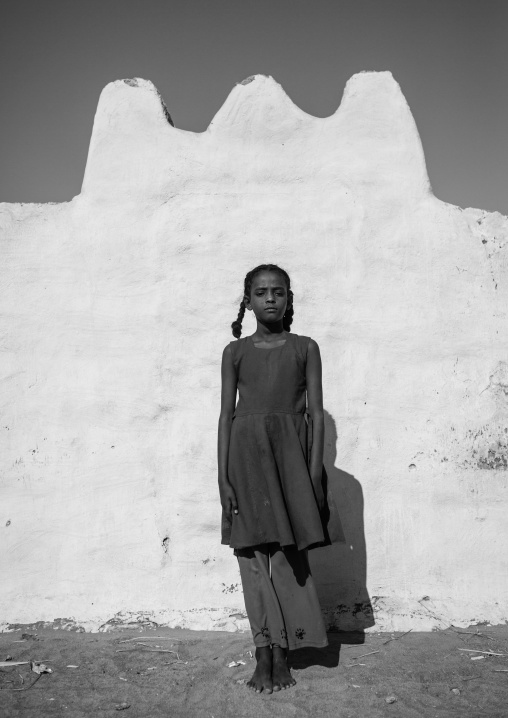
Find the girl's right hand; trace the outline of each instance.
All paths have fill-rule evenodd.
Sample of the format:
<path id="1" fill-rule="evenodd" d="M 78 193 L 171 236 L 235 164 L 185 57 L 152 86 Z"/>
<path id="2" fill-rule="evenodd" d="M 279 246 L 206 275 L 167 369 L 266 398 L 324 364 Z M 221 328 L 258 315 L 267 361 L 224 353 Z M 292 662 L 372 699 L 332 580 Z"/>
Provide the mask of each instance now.
<path id="1" fill-rule="evenodd" d="M 221 504 L 224 511 L 228 519 L 231 520 L 232 518 L 232 513 L 238 514 L 238 507 L 237 503 L 236 494 L 233 488 L 229 482 L 221 486 L 220 490 Z"/>
<path id="2" fill-rule="evenodd" d="M 324 509 L 325 505 L 325 496 L 323 490 L 323 468 L 321 465 L 318 470 L 311 471 L 311 479 L 316 500 L 320 513 L 322 513 Z"/>

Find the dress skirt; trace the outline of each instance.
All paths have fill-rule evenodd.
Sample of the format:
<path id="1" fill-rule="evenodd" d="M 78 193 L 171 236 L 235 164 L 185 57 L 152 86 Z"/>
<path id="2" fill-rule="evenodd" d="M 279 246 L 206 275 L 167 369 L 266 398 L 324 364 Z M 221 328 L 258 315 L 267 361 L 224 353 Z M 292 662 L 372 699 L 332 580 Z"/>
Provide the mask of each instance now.
<path id="1" fill-rule="evenodd" d="M 222 521 L 222 543 L 237 549 L 271 543 L 278 543 L 281 547 L 294 545 L 300 550 L 315 545 L 327 545 L 335 540 L 340 533 L 338 513 L 332 497 L 328 494 L 325 511 L 320 514 L 308 468 L 309 444 L 309 417 L 303 413 L 271 412 L 241 415 L 234 418 L 231 431 L 228 471 L 229 480 L 236 493 L 239 514 L 234 514 L 230 522 L 223 512 Z"/>

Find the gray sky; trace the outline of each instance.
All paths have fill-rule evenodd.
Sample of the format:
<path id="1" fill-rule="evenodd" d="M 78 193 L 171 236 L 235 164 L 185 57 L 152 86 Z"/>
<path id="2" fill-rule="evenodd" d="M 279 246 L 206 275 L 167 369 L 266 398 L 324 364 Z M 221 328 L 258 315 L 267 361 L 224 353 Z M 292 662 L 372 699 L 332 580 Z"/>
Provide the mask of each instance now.
<path id="1" fill-rule="evenodd" d="M 508 0 L 1 0 L 0 51 L 2 96 L 1 133 L 0 200 L 14 202 L 65 201 L 80 192 L 95 110 L 101 90 L 111 80 L 137 76 L 151 80 L 160 91 L 178 128 L 203 132 L 235 84 L 251 74 L 271 74 L 297 105 L 310 114 L 325 117 L 336 111 L 349 76 L 363 70 L 390 70 L 403 89 L 422 137 L 430 179 L 436 196 L 450 203 L 508 212 Z"/>

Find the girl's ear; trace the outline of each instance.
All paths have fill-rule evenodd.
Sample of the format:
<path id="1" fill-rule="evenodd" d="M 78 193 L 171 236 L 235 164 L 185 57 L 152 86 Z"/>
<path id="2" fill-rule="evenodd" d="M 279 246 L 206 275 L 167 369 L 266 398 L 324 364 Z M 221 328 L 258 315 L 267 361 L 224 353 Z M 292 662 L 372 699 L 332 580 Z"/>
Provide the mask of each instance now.
<path id="1" fill-rule="evenodd" d="M 250 299 L 245 295 L 244 294 L 243 300 L 245 308 L 249 310 L 250 312 L 252 309 L 252 307 L 250 303 Z"/>

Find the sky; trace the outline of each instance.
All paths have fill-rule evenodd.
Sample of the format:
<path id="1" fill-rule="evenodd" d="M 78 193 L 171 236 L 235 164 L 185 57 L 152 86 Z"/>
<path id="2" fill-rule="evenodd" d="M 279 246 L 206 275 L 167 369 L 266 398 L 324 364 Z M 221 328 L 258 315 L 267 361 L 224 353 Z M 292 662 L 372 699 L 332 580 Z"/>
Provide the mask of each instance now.
<path id="1" fill-rule="evenodd" d="M 508 213 L 508 0 L 2 0 L 0 18 L 0 59 L 2 95 L 0 145 L 0 202 L 65 202 L 80 192 L 94 117 L 101 89 L 110 81 L 138 76 L 152 81 L 160 92 L 177 128 L 198 132 L 204 131 L 236 83 L 253 74 L 272 75 L 298 107 L 312 115 L 326 118 L 337 110 L 347 81 L 355 72 L 391 70 L 408 101 L 421 136 L 434 195 L 449 203 Z"/>

